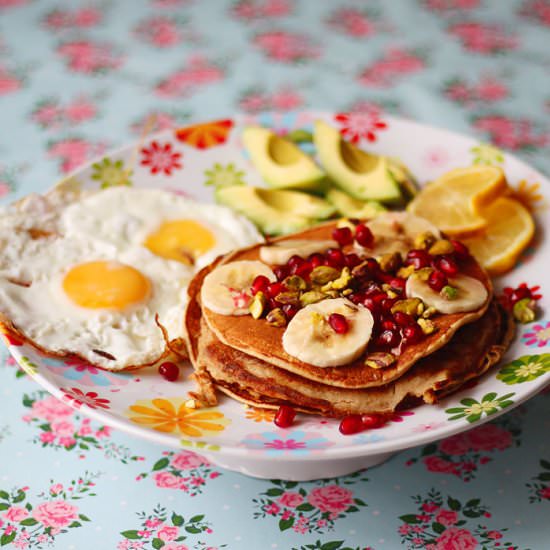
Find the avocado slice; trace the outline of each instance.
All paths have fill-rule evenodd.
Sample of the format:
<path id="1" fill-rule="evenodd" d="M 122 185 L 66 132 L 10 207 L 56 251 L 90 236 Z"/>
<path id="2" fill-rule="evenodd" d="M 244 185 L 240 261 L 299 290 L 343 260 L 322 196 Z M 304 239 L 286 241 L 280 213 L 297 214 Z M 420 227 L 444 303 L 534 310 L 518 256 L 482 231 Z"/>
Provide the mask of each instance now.
<path id="1" fill-rule="evenodd" d="M 332 180 L 340 187 L 356 199 L 367 200 L 377 200 L 385 202 L 395 202 L 401 200 L 401 191 L 389 168 L 389 160 L 385 157 L 367 153 L 343 139 L 338 130 L 318 119 L 315 124 L 314 135 L 314 143 L 322 165 Z"/>
<path id="2" fill-rule="evenodd" d="M 253 163 L 267 183 L 271 186 L 277 188 L 293 188 L 314 191 L 322 191 L 325 175 L 310 156 L 305 153 L 293 142 L 279 136 L 269 129 L 260 127 L 246 127 L 243 132 L 243 141 Z"/>
<path id="3" fill-rule="evenodd" d="M 249 218 L 263 233 L 271 235 L 286 234 L 302 230 L 313 225 L 320 219 L 326 219 L 335 213 L 334 207 L 325 200 L 299 191 L 268 189 L 246 186 L 229 186 L 231 187 L 218 188 L 215 192 L 216 200 Z"/>
<path id="4" fill-rule="evenodd" d="M 331 188 L 326 194 L 326 198 L 336 209 L 339 214 L 347 218 L 367 219 L 375 217 L 381 212 L 387 210 L 381 203 L 374 201 L 362 201 L 355 199 L 346 193 L 336 188 Z"/>
<path id="5" fill-rule="evenodd" d="M 397 182 L 408 198 L 412 198 L 418 194 L 419 188 L 418 183 L 406 165 L 398 158 L 388 158 L 389 164 L 388 168 L 393 177 Z"/>

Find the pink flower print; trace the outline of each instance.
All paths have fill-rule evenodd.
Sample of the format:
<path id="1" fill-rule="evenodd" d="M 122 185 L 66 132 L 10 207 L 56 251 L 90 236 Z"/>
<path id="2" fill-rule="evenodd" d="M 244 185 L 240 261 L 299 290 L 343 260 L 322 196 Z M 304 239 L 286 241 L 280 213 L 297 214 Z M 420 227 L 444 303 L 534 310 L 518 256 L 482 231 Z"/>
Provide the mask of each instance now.
<path id="1" fill-rule="evenodd" d="M 303 99 L 298 93 L 293 91 L 289 89 L 282 89 L 272 95 L 271 100 L 271 105 L 274 110 L 287 111 L 297 109 L 303 105 Z"/>
<path id="2" fill-rule="evenodd" d="M 0 197 L 3 197 L 10 193 L 12 189 L 11 190 L 11 186 L 7 183 L 2 181 L 0 181 Z"/>
<path id="3" fill-rule="evenodd" d="M 33 417 L 43 419 L 49 422 L 64 420 L 73 415 L 74 411 L 69 407 L 53 396 L 51 396 L 41 400 L 35 401 L 32 406 L 32 413 Z"/>
<path id="4" fill-rule="evenodd" d="M 306 432 L 302 430 L 274 430 L 276 431 L 251 434 L 241 441 L 241 445 L 252 450 L 261 450 L 266 452 L 266 454 L 274 456 L 285 454 L 290 454 L 303 455 L 323 449 L 333 445 L 334 444 L 315 432 Z"/>
<path id="5" fill-rule="evenodd" d="M 445 509 L 441 509 L 436 516 L 435 521 L 447 527 L 449 527 L 456 524 L 458 520 L 458 516 L 456 512 L 449 510 Z"/>
<path id="6" fill-rule="evenodd" d="M 45 444 L 49 444 L 54 442 L 56 438 L 55 434 L 54 434 L 50 431 L 43 431 L 39 436 L 40 441 Z"/>
<path id="7" fill-rule="evenodd" d="M 435 11 L 458 10 L 462 10 L 473 9 L 479 5 L 480 0 L 425 0 L 426 5 L 428 9 Z"/>
<path id="8" fill-rule="evenodd" d="M 174 526 L 164 526 L 156 532 L 156 537 L 161 539 L 162 541 L 167 542 L 174 540 L 178 535 L 178 528 Z"/>
<path id="9" fill-rule="evenodd" d="M 485 77 L 475 88 L 476 96 L 481 100 L 491 102 L 500 100 L 506 98 L 508 94 L 508 89 L 505 84 L 491 77 Z"/>
<path id="10" fill-rule="evenodd" d="M 109 409 L 110 400 L 98 396 L 97 392 L 84 392 L 78 388 L 72 388 L 68 389 L 60 388 L 64 393 L 64 399 L 72 403 L 73 406 L 78 409 L 84 404 L 93 409 L 101 408 L 104 409 Z"/>
<path id="11" fill-rule="evenodd" d="M 63 486 L 62 484 L 58 483 L 53 485 L 52 485 L 49 490 L 49 491 L 52 496 L 54 496 L 62 492 L 64 487 Z"/>
<path id="12" fill-rule="evenodd" d="M 536 347 L 544 347 L 550 344 L 550 321 L 543 323 L 537 323 L 532 326 L 530 330 L 522 335 L 522 340 L 527 346 Z"/>
<path id="13" fill-rule="evenodd" d="M 102 426 L 94 434 L 96 438 L 110 437 L 112 429 L 108 426 Z"/>
<path id="14" fill-rule="evenodd" d="M 431 514 L 438 510 L 439 510 L 439 506 L 433 502 L 424 502 L 421 507 L 423 511 Z"/>
<path id="15" fill-rule="evenodd" d="M 294 513 L 293 512 L 289 510 L 285 510 L 281 516 L 282 521 L 283 520 L 286 520 L 292 517 L 294 517 Z"/>
<path id="16" fill-rule="evenodd" d="M 42 503 L 33 510 L 33 517 L 45 526 L 60 529 L 65 527 L 70 524 L 73 520 L 77 518 L 78 508 L 63 500 L 53 500 Z"/>
<path id="17" fill-rule="evenodd" d="M 96 106 L 85 98 L 82 97 L 75 100 L 65 107 L 63 111 L 68 120 L 74 123 L 79 123 L 94 118 L 97 112 Z"/>
<path id="18" fill-rule="evenodd" d="M 278 502 L 282 505 L 287 507 L 294 508 L 299 505 L 303 503 L 304 499 L 300 493 L 287 491 L 285 492 L 279 497 Z"/>
<path id="19" fill-rule="evenodd" d="M 150 529 L 155 529 L 160 526 L 163 522 L 157 518 L 152 518 L 145 521 L 145 526 Z"/>
<path id="20" fill-rule="evenodd" d="M 162 48 L 173 46 L 181 42 L 182 36 L 175 22 L 170 18 L 163 16 L 157 16 L 145 20 L 136 27 L 135 31 L 138 36 L 147 42 L 155 46 Z"/>
<path id="21" fill-rule="evenodd" d="M 378 110 L 374 109 L 370 111 L 343 113 L 335 114 L 335 119 L 342 127 L 339 132 L 347 139 L 353 143 L 357 144 L 363 139 L 373 142 L 376 141 L 376 133 L 387 128 L 387 124 L 381 119 Z"/>
<path id="22" fill-rule="evenodd" d="M 5 535 L 9 535 L 17 531 L 17 528 L 15 526 L 11 525 L 7 525 L 4 532 Z"/>
<path id="23" fill-rule="evenodd" d="M 162 546 L 163 550 L 189 550 L 189 547 L 183 544 L 181 544 L 169 543 L 169 544 Z"/>
<path id="24" fill-rule="evenodd" d="M 294 63 L 319 57 L 320 53 L 320 49 L 316 46 L 312 44 L 311 39 L 305 35 L 301 34 L 275 30 L 257 35 L 252 42 L 261 49 L 266 56 L 276 61 L 284 63 Z"/>
<path id="25" fill-rule="evenodd" d="M 436 550 L 474 550 L 478 545 L 478 543 L 469 530 L 450 527 L 443 532 L 436 540 Z"/>
<path id="26" fill-rule="evenodd" d="M 543 499 L 547 499 L 550 500 L 550 486 L 546 487 L 545 487 L 539 490 L 537 494 Z"/>
<path id="27" fill-rule="evenodd" d="M 101 22 L 102 17 L 102 13 L 97 9 L 93 7 L 85 7 L 87 8 L 82 8 L 74 12 L 72 19 L 72 23 L 77 27 L 84 28 L 88 28 L 96 25 Z"/>
<path id="28" fill-rule="evenodd" d="M 30 0 L 0 0 L 0 8 L 4 9 L 12 7 L 14 7 L 26 4 Z"/>
<path id="29" fill-rule="evenodd" d="M 155 93 L 162 97 L 171 98 L 188 96 L 198 87 L 203 86 L 223 79 L 223 70 L 201 58 L 190 61 L 189 66 L 174 73 L 158 84 L 155 88 Z"/>
<path id="30" fill-rule="evenodd" d="M 61 436 L 63 437 L 59 437 L 59 444 L 65 447 L 65 448 L 69 448 L 73 447 L 76 443 L 76 439 L 71 436 Z"/>
<path id="31" fill-rule="evenodd" d="M 270 504 L 265 506 L 264 509 L 265 513 L 275 516 L 279 513 L 280 509 L 280 508 L 276 503 L 272 503 Z"/>
<path id="32" fill-rule="evenodd" d="M 493 530 L 486 533 L 486 536 L 491 539 L 496 540 L 501 539 L 503 536 L 501 532 Z"/>
<path id="33" fill-rule="evenodd" d="M 33 112 L 31 118 L 41 126 L 47 128 L 55 126 L 59 124 L 63 113 L 56 103 L 52 102 L 46 102 Z"/>
<path id="34" fill-rule="evenodd" d="M 546 26 L 550 27 L 550 3 L 546 0 L 533 0 L 524 4 L 521 9 L 520 14 L 526 17 L 530 18 L 539 23 Z"/>
<path id="35" fill-rule="evenodd" d="M 262 1 L 252 0 L 240 0 L 235 3 L 231 9 L 232 15 L 235 17 L 246 20 L 250 20 L 262 18 L 272 18 L 284 16 L 290 14 L 292 10 L 292 6 L 289 0 L 266 0 Z"/>
<path id="36" fill-rule="evenodd" d="M 58 157 L 62 159 L 61 170 L 65 173 L 72 171 L 85 162 L 90 156 L 101 154 L 105 147 L 102 143 L 95 146 L 84 140 L 77 138 L 70 138 L 53 143 L 49 146 L 48 153 L 50 157 Z"/>
<path id="37" fill-rule="evenodd" d="M 345 33 L 353 37 L 364 37 L 372 35 L 375 31 L 375 27 L 365 14 L 359 10 L 354 8 L 341 8 L 332 14 L 328 22 L 330 26 Z"/>
<path id="38" fill-rule="evenodd" d="M 77 432 L 79 436 L 84 437 L 89 435 L 93 433 L 93 431 L 90 425 L 90 419 L 84 419 L 80 427 Z"/>
<path id="39" fill-rule="evenodd" d="M 149 166 L 151 174 L 163 173 L 166 175 L 172 175 L 172 170 L 181 169 L 182 167 L 180 161 L 182 154 L 173 150 L 172 144 L 167 141 L 164 145 L 160 144 L 156 141 L 152 141 L 149 147 L 143 147 L 141 150 L 142 156 L 141 165 L 145 166 Z"/>
<path id="40" fill-rule="evenodd" d="M 52 431 L 55 435 L 59 437 L 68 436 L 72 436 L 75 431 L 75 426 L 71 422 L 65 421 L 56 422 L 51 424 Z"/>
<path id="41" fill-rule="evenodd" d="M 334 484 L 316 488 L 312 490 L 308 496 L 308 502 L 315 507 L 319 508 L 323 512 L 329 512 L 332 514 L 337 514 L 346 510 L 353 504 L 353 493 L 348 489 Z"/>
<path id="42" fill-rule="evenodd" d="M 22 81 L 13 74 L 9 72 L 6 68 L 0 66 L 0 96 L 8 94 L 16 91 L 20 89 L 22 85 Z"/>
<path id="43" fill-rule="evenodd" d="M 363 70 L 358 77 L 358 82 L 362 85 L 381 88 L 390 86 L 397 80 L 407 74 L 411 74 L 422 70 L 425 66 L 424 61 L 413 52 L 398 48 L 392 48 L 387 51 L 383 57 Z"/>
<path id="44" fill-rule="evenodd" d="M 510 432 L 494 424 L 485 424 L 472 430 L 466 434 L 471 447 L 474 451 L 482 451 L 503 450 L 510 447 L 512 444 L 512 437 Z"/>
<path id="45" fill-rule="evenodd" d="M 264 3 L 262 13 L 263 17 L 278 17 L 285 16 L 291 13 L 292 9 L 291 1 L 287 0 L 264 0 Z"/>
<path id="46" fill-rule="evenodd" d="M 446 460 L 433 456 L 429 456 L 424 458 L 424 463 L 429 471 L 441 473 L 450 473 L 457 474 L 456 465 Z"/>
<path id="47" fill-rule="evenodd" d="M 452 82 L 446 87 L 445 91 L 445 95 L 455 102 L 463 103 L 471 99 L 473 92 L 468 85 L 464 82 L 460 80 L 457 80 Z"/>
<path id="48" fill-rule="evenodd" d="M 259 92 L 253 91 L 246 94 L 240 99 L 239 104 L 240 109 L 246 112 L 251 113 L 257 113 L 266 110 L 270 109 L 270 98 Z"/>
<path id="49" fill-rule="evenodd" d="M 448 30 L 449 34 L 458 37 L 462 43 L 463 47 L 468 50 L 483 54 L 490 54 L 517 48 L 518 44 L 518 40 L 516 36 L 506 31 L 498 25 L 487 25 L 475 22 L 462 22 L 450 26 Z"/>
<path id="50" fill-rule="evenodd" d="M 412 528 L 409 524 L 402 524 L 398 529 L 398 533 L 402 535 L 406 535 L 410 533 L 408 532 L 411 532 Z"/>
<path id="51" fill-rule="evenodd" d="M 440 450 L 444 453 L 450 455 L 462 455 L 466 453 L 470 450 L 470 442 L 465 434 L 457 434 L 459 435 L 452 436 L 442 441 L 439 446 Z"/>
<path id="52" fill-rule="evenodd" d="M 309 520 L 310 519 L 305 516 L 300 516 L 293 526 L 293 530 L 297 533 L 304 534 L 308 531 Z"/>
<path id="53" fill-rule="evenodd" d="M 9 521 L 14 523 L 18 523 L 28 517 L 29 513 L 24 507 L 11 506 L 2 516 Z"/>
<path id="54" fill-rule="evenodd" d="M 71 24 L 71 16 L 70 12 L 65 11 L 57 9 L 47 14 L 44 20 L 45 26 L 53 30 L 59 30 L 63 28 L 69 27 Z"/>
<path id="55" fill-rule="evenodd" d="M 182 470 L 187 470 L 197 468 L 204 464 L 208 464 L 207 460 L 201 456 L 195 453 L 185 450 L 181 451 L 172 458 L 171 464 L 175 469 Z"/>
<path id="56" fill-rule="evenodd" d="M 57 48 L 57 52 L 67 61 L 69 68 L 75 72 L 87 74 L 91 74 L 117 68 L 122 64 L 123 58 L 115 54 L 111 45 L 102 43 L 95 43 L 87 41 L 75 41 L 63 43 Z"/>
<path id="57" fill-rule="evenodd" d="M 177 489 L 181 488 L 182 478 L 173 474 L 169 472 L 156 472 L 153 476 L 157 487 L 162 488 L 166 488 Z"/>

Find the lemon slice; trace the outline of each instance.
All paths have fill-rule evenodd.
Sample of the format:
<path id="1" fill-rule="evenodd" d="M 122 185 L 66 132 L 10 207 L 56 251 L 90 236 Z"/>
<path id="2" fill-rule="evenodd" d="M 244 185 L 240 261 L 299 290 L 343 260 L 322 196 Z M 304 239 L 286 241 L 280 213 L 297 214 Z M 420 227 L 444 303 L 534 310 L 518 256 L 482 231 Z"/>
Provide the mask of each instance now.
<path id="1" fill-rule="evenodd" d="M 477 260 L 493 275 L 501 274 L 511 269 L 515 264 L 520 253 L 527 247 L 535 232 L 535 225 L 532 217 L 528 210 L 518 201 L 507 197 L 499 197 L 481 212 L 487 224 L 483 232 L 478 235 L 463 240 Z"/>
<path id="2" fill-rule="evenodd" d="M 411 202 L 408 207 L 409 211 L 430 221 L 447 234 L 461 237 L 473 235 L 486 227 L 487 222 L 480 213 L 488 205 L 508 189 L 503 171 L 499 167 L 489 166 L 472 166 L 467 168 L 456 169 L 446 173 L 423 189 Z"/>

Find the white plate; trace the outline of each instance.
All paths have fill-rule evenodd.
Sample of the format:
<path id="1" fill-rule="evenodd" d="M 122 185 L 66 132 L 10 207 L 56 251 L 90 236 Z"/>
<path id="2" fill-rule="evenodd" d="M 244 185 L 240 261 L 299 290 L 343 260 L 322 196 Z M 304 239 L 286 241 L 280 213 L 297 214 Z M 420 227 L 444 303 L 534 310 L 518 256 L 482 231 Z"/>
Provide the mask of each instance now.
<path id="1" fill-rule="evenodd" d="M 21 367 L 52 394 L 103 423 L 165 446 L 195 449 L 217 465 L 254 476 L 300 480 L 337 476 L 379 463 L 396 451 L 449 436 L 496 417 L 534 395 L 550 381 L 550 319 L 542 315 L 537 322 L 519 327 L 517 336 L 503 362 L 484 376 L 477 385 L 454 394 L 435 406 L 424 405 L 397 416 L 383 428 L 353 436 L 342 436 L 338 430 L 338 421 L 300 414 L 292 429 L 280 430 L 263 414 L 221 395 L 218 408 L 197 410 L 180 408 L 194 384 L 185 377 L 184 382 L 168 383 L 152 368 L 129 374 L 113 374 L 82 364 L 76 365 L 46 357 L 30 346 L 12 342 L 8 348 Z M 311 130 L 313 120 L 320 118 L 347 131 L 345 135 L 374 152 L 399 157 L 423 183 L 450 169 L 481 161 L 501 163 L 512 186 L 517 187 L 523 179 L 530 185 L 540 183 L 539 195 L 550 197 L 550 184 L 540 173 L 510 155 L 499 156 L 499 151 L 457 134 L 397 118 L 387 117 L 373 111 L 347 117 L 328 113 L 304 112 L 285 114 L 265 114 L 255 117 L 240 116 L 179 131 L 166 131 L 147 137 L 140 146 L 129 145 L 77 171 L 69 179 L 71 185 L 97 189 L 102 183 L 102 173 L 131 169 L 130 183 L 137 187 L 154 187 L 171 190 L 207 202 L 213 201 L 212 186 L 204 183 L 217 177 L 240 179 L 250 185 L 262 185 L 261 179 L 247 158 L 240 137 L 243 126 L 252 123 L 270 126 L 282 134 L 295 129 Z M 541 199 L 531 192 L 530 197 L 536 210 L 539 233 L 535 243 L 523 256 L 519 266 L 496 283 L 496 289 L 525 282 L 530 286 L 541 285 L 540 311 L 544 314 L 550 301 L 547 274 L 550 266 L 549 220 Z M 179 168 L 153 174 L 151 164 L 142 164 L 155 150 L 154 142 L 178 154 Z M 129 408 L 137 404 L 150 408 L 151 419 L 173 417 L 173 430 L 169 433 L 157 431 L 153 422 L 149 427 L 132 421 L 138 415 Z M 194 426 L 194 421 L 206 416 L 219 431 L 205 431 Z"/>

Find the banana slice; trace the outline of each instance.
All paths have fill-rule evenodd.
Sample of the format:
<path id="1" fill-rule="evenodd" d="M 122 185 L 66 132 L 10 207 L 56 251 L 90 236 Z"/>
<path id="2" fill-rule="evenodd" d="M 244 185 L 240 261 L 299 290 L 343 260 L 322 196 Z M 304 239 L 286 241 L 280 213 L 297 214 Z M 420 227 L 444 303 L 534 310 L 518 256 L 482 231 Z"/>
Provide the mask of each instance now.
<path id="1" fill-rule="evenodd" d="M 217 267 L 205 277 L 201 291 L 201 303 L 207 308 L 216 313 L 224 315 L 245 315 L 249 313 L 248 307 L 252 296 L 250 290 L 251 284 L 256 276 L 263 275 L 273 282 L 276 278 L 272 270 L 266 265 L 259 261 L 237 261 Z"/>
<path id="2" fill-rule="evenodd" d="M 484 285 L 477 279 L 464 275 L 460 275 L 449 279 L 449 285 L 457 290 L 457 296 L 453 299 L 448 299 L 439 293 L 431 289 L 426 282 L 413 274 L 407 281 L 406 286 L 406 293 L 408 297 L 415 298 L 419 298 L 428 306 L 434 307 L 438 312 L 446 314 L 475 311 L 485 303 L 488 297 L 488 292 Z"/>
<path id="3" fill-rule="evenodd" d="M 266 246 L 260 247 L 260 259 L 264 262 L 273 265 L 285 264 L 293 255 L 297 255 L 303 258 L 305 258 L 311 254 L 324 251 L 332 247 L 338 247 L 338 243 L 333 240 L 318 240 L 296 239 L 292 239 Z"/>
<path id="4" fill-rule="evenodd" d="M 290 355 L 306 363 L 321 367 L 341 366 L 349 363 L 361 355 L 364 351 L 370 339 L 374 322 L 370 311 L 365 307 L 356 305 L 345 298 L 328 299 L 309 305 L 298 311 L 288 325 L 283 335 L 282 342 L 284 350 Z M 348 331 L 344 334 L 337 334 L 328 323 L 328 317 L 333 313 L 339 313 L 345 317 L 348 324 Z"/>
<path id="5" fill-rule="evenodd" d="M 356 247 L 375 257 L 390 253 L 398 252 L 404 255 L 414 247 L 414 240 L 417 235 L 421 233 L 428 232 L 432 233 L 436 238 L 440 238 L 441 234 L 438 228 L 427 220 L 418 216 L 405 212 L 385 212 L 370 220 L 367 224 L 374 236 L 374 244 L 373 248 L 365 249 L 356 243 Z"/>

